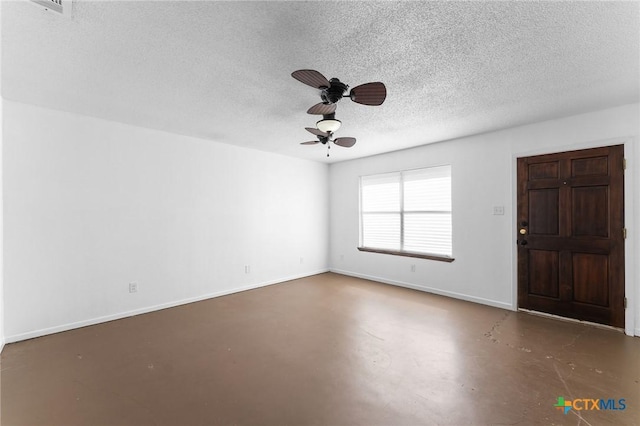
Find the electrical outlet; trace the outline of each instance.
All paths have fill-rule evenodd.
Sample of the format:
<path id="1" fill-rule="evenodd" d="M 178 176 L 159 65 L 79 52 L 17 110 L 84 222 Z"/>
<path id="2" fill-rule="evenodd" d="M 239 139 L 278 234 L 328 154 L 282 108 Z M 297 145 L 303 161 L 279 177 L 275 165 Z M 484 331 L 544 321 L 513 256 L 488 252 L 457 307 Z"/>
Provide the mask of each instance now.
<path id="1" fill-rule="evenodd" d="M 504 206 L 494 206 L 493 209 L 493 215 L 504 215 Z"/>
<path id="2" fill-rule="evenodd" d="M 411 266 L 411 272 L 415 272 L 416 270 L 416 266 L 417 265 L 413 264 Z"/>
<path id="3" fill-rule="evenodd" d="M 249 274 L 250 272 L 250 265 L 245 265 L 245 274 Z"/>
<path id="4" fill-rule="evenodd" d="M 300 257 L 300 264 L 303 264 L 304 262 L 304 258 L 302 257 Z"/>
<path id="5" fill-rule="evenodd" d="M 340 261 L 344 261 L 344 256 L 342 253 L 340 256 Z"/>
<path id="6" fill-rule="evenodd" d="M 138 283 L 136 282 L 130 282 L 129 285 L 129 293 L 136 293 L 138 290 Z"/>

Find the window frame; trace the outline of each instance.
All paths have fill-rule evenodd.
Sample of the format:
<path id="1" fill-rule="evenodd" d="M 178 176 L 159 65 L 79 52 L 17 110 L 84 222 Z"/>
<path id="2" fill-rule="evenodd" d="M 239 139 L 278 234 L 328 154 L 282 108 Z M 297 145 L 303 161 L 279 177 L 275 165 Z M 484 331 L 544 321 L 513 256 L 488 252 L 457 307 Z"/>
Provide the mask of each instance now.
<path id="1" fill-rule="evenodd" d="M 452 180 L 452 164 L 441 164 L 425 167 L 364 175 L 359 176 L 359 244 L 357 248 L 359 251 L 400 256 L 426 259 L 440 261 L 449 263 L 454 261 L 455 257 L 442 254 L 424 253 L 404 250 L 405 229 L 404 225 L 405 219 L 405 214 L 415 214 L 426 213 L 430 214 L 447 213 L 451 215 L 451 237 L 453 237 L 453 220 L 452 207 L 450 211 L 438 210 L 410 211 L 405 211 L 404 195 L 405 189 L 404 185 L 405 181 L 404 174 L 409 172 L 447 166 L 451 169 L 449 175 Z M 398 174 L 400 191 L 399 195 L 400 207 L 398 211 L 391 212 L 385 211 L 376 212 L 374 211 L 363 212 L 362 208 L 363 204 L 363 191 L 362 180 L 364 177 L 386 175 Z M 391 214 L 399 214 L 400 218 L 400 250 L 375 248 L 363 246 L 364 234 L 364 225 L 363 214 L 367 213 L 380 214 L 386 213 Z M 452 192 L 450 187 L 450 193 Z"/>

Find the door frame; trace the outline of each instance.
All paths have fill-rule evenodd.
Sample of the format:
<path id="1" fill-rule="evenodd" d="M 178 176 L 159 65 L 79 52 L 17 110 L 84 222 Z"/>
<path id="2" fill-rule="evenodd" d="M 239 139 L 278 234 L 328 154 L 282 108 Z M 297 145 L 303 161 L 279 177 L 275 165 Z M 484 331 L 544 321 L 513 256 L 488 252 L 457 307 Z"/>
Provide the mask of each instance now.
<path id="1" fill-rule="evenodd" d="M 555 145 L 532 150 L 519 151 L 515 149 L 512 153 L 512 183 L 511 187 L 512 201 L 510 222 L 511 226 L 512 278 L 511 293 L 512 297 L 511 304 L 514 311 L 518 311 L 518 283 L 516 234 L 517 226 L 517 158 L 593 148 L 624 144 L 624 156 L 627 160 L 627 167 L 624 174 L 624 203 L 625 227 L 629 230 L 625 244 L 625 296 L 627 300 L 627 307 L 625 311 L 625 322 L 624 331 L 627 336 L 640 336 L 640 323 L 636 324 L 636 306 L 640 291 L 637 279 L 640 275 L 640 262 L 633 262 L 637 259 L 636 248 L 640 244 L 637 240 L 640 233 L 636 231 L 636 217 L 640 212 L 640 207 L 635 207 L 640 199 L 638 182 L 635 161 L 635 142 L 633 137 L 620 137 L 611 139 L 590 141 L 565 145 Z"/>

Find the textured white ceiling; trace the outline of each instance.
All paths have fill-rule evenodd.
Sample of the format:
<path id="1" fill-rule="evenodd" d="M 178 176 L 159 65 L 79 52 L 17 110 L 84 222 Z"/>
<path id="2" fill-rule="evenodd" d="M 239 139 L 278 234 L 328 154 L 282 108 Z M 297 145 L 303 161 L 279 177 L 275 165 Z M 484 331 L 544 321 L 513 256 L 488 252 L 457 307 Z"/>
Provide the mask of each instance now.
<path id="1" fill-rule="evenodd" d="M 637 101 L 640 97 L 640 2 L 337 2 L 99 1 L 74 0 L 71 19 L 49 12 L 26 0 L 2 1 L 2 90 L 7 99 L 319 161 L 340 161 Z M 344 122 L 336 136 L 354 136 L 359 141 L 352 149 L 334 147 L 328 160 L 324 147 L 298 145 L 315 137 L 303 130 L 319 119 L 304 112 L 320 100 L 317 91 L 291 78 L 291 71 L 305 68 L 317 69 L 328 78 L 337 77 L 352 87 L 370 81 L 383 81 L 388 89 L 387 101 L 380 107 L 363 106 L 343 98 L 335 115 Z"/>

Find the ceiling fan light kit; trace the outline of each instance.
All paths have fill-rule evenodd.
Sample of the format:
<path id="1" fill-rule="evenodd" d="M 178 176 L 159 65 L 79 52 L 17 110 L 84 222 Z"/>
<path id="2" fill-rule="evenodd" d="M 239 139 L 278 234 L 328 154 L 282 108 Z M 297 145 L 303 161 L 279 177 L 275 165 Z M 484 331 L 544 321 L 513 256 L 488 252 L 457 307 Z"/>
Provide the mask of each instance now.
<path id="1" fill-rule="evenodd" d="M 320 90 L 320 97 L 322 102 L 312 106 L 306 113 L 316 115 L 322 115 L 323 119 L 316 123 L 317 129 L 305 128 L 318 137 L 318 141 L 303 142 L 302 145 L 313 145 L 319 143 L 325 144 L 330 149 L 330 142 L 343 147 L 351 147 L 356 143 L 356 139 L 351 137 L 343 137 L 333 140 L 333 134 L 341 127 L 341 121 L 335 118 L 336 105 L 346 94 L 349 86 L 334 77 L 330 80 L 316 70 L 303 69 L 295 71 L 291 74 L 293 78 L 305 84 Z M 386 98 L 386 86 L 380 82 L 372 82 L 357 86 L 349 92 L 348 97 L 354 102 L 365 105 L 378 106 L 382 104 Z"/>
<path id="2" fill-rule="evenodd" d="M 316 123 L 317 129 L 327 133 L 335 133 L 339 129 L 341 125 L 341 121 L 336 119 L 332 113 L 332 117 L 326 116 L 321 120 Z"/>

